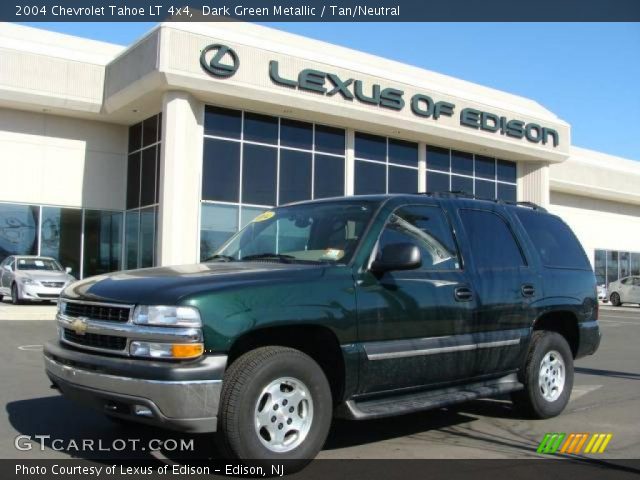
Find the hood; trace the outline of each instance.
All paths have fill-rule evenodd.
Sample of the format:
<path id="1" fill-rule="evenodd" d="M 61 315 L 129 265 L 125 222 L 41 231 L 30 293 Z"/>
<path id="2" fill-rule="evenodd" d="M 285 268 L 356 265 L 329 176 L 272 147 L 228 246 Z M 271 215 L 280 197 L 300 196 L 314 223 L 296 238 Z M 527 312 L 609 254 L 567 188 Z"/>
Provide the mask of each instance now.
<path id="1" fill-rule="evenodd" d="M 327 265 L 291 264 L 264 262 L 215 262 L 209 263 L 151 268 L 118 272 L 92 277 L 73 283 L 63 291 L 62 296 L 71 299 L 80 299 L 130 304 L 171 305 L 179 304 L 181 300 L 190 295 L 226 289 L 237 289 L 266 283 L 271 284 L 275 282 L 292 282 L 321 276 Z"/>
<path id="2" fill-rule="evenodd" d="M 28 270 L 19 270 L 15 273 L 17 278 L 27 278 L 35 281 L 42 282 L 40 281 L 49 282 L 62 282 L 73 281 L 75 278 L 65 272 L 59 271 Z"/>

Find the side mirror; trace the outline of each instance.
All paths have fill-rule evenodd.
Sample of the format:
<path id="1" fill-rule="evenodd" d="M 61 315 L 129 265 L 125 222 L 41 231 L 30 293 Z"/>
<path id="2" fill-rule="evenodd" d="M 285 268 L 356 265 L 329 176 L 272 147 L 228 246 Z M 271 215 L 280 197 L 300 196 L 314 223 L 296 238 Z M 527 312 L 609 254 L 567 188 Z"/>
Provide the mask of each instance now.
<path id="1" fill-rule="evenodd" d="M 11 272 L 12 271 L 11 266 L 7 264 L 8 265 L 4 265 L 3 268 L 7 271 Z"/>
<path id="2" fill-rule="evenodd" d="M 65 270 L 66 273 L 69 274 L 72 272 L 72 268 L 70 267 L 66 267 Z"/>
<path id="3" fill-rule="evenodd" d="M 383 248 L 379 259 L 372 263 L 371 270 L 375 272 L 383 273 L 387 271 L 402 270 L 410 270 L 419 268 L 422 264 L 420 249 L 415 245 L 411 243 L 396 243 L 388 245 Z"/>

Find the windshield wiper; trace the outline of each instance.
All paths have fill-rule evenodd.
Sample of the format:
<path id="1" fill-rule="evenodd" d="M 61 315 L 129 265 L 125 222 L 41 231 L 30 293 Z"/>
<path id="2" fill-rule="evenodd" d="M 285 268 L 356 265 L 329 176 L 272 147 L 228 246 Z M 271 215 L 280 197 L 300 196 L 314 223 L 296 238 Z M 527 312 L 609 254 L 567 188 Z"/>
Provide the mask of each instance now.
<path id="1" fill-rule="evenodd" d="M 291 260 L 296 260 L 296 257 L 291 255 L 272 253 L 262 253 L 258 254 L 244 256 L 241 260 L 245 261 L 246 260 L 274 259 L 282 261 L 284 263 L 290 263 Z"/>
<path id="2" fill-rule="evenodd" d="M 205 262 L 212 261 L 221 260 L 219 261 L 231 262 L 236 260 L 234 257 L 222 254 L 216 254 L 212 256 L 205 259 Z"/>

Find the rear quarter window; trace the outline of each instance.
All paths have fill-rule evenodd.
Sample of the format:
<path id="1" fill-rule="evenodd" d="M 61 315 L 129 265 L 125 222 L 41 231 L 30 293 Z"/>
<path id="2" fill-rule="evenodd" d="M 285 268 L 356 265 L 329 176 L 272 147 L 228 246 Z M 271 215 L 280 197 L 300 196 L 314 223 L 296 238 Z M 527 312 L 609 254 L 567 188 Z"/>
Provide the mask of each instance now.
<path id="1" fill-rule="evenodd" d="M 542 260 L 543 266 L 554 268 L 561 268 L 587 270 L 591 270 L 591 266 L 581 245 L 569 227 L 558 217 L 533 210 L 517 208 L 515 213 L 527 232 Z"/>

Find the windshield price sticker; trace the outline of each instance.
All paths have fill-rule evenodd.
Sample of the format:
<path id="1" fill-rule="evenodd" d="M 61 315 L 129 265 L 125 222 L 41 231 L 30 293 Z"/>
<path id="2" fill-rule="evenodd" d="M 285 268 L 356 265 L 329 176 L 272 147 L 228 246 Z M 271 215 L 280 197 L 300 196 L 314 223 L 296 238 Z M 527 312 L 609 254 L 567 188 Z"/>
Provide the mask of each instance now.
<path id="1" fill-rule="evenodd" d="M 253 222 L 260 222 L 265 221 L 272 218 L 275 214 L 275 212 L 271 211 L 266 211 L 254 218 Z"/>

